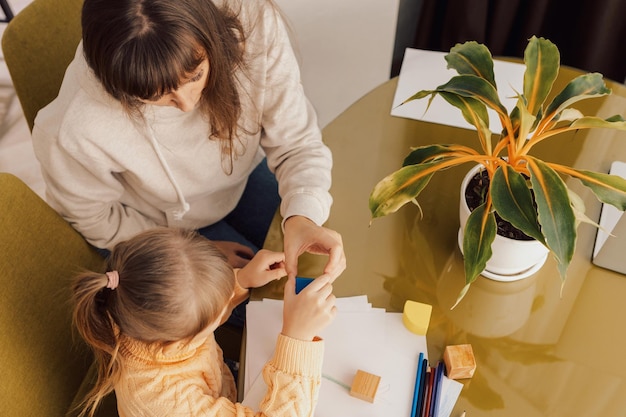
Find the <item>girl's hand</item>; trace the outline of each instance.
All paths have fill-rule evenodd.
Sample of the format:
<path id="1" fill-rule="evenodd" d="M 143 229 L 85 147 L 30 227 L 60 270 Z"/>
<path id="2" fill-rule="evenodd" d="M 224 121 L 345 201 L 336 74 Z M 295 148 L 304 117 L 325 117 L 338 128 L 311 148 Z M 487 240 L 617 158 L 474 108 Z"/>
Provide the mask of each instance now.
<path id="1" fill-rule="evenodd" d="M 291 338 L 308 341 L 312 340 L 330 323 L 336 314 L 335 297 L 332 293 L 332 277 L 328 274 L 324 274 L 314 280 L 308 285 L 298 294 L 295 293 L 295 277 L 289 277 L 285 285 L 284 296 L 283 321 L 282 334 Z"/>
<path id="2" fill-rule="evenodd" d="M 275 252 L 262 249 L 237 273 L 237 280 L 240 286 L 244 288 L 254 288 L 262 286 L 274 280 L 278 280 L 286 275 L 284 260 L 284 254 L 280 252 Z"/>
<path id="3" fill-rule="evenodd" d="M 324 273 L 329 275 L 332 282 L 346 269 L 346 260 L 341 235 L 335 231 L 324 227 L 319 226 L 306 217 L 300 216 L 292 216 L 285 221 L 284 228 L 284 248 L 286 259 L 286 267 L 289 278 L 295 277 L 297 273 L 297 269 L 298 258 L 302 253 L 307 252 L 314 254 L 328 255 L 329 259 L 324 269 Z"/>

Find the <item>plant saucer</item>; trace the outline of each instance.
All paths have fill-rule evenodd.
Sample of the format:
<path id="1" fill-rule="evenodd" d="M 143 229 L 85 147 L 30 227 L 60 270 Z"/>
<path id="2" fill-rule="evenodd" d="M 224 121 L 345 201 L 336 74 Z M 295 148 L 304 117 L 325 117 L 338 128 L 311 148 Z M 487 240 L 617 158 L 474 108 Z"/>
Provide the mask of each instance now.
<path id="1" fill-rule="evenodd" d="M 519 273 L 515 274 L 499 274 L 485 270 L 480 274 L 483 276 L 490 279 L 498 281 L 506 282 L 510 282 L 520 280 L 528 277 L 536 273 L 543 265 L 547 259 L 549 253 L 547 253 L 541 260 L 531 267 Z"/>

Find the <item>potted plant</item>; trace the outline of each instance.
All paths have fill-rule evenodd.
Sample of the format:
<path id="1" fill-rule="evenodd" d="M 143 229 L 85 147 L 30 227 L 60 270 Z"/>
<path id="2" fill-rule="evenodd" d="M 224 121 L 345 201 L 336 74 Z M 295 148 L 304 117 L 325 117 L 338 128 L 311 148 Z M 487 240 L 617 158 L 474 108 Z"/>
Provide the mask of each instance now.
<path id="1" fill-rule="evenodd" d="M 578 197 L 567 186 L 561 176 L 577 178 L 595 194 L 600 201 L 613 205 L 623 211 L 626 207 L 626 180 L 614 175 L 582 170 L 541 160 L 531 154 L 533 146 L 558 134 L 579 129 L 606 128 L 626 130 L 626 121 L 620 114 L 606 119 L 584 115 L 570 106 L 581 100 L 611 94 L 600 73 L 587 73 L 572 80 L 550 102 L 546 102 L 559 71 L 560 59 L 558 48 L 548 40 L 533 36 L 525 49 L 523 91 L 516 93 L 517 103 L 510 114 L 500 101 L 494 76 L 493 59 L 487 47 L 472 41 L 455 45 L 445 57 L 449 67 L 459 74 L 432 90 L 419 91 L 403 102 L 430 97 L 430 102 L 436 94 L 461 111 L 464 119 L 476 128 L 478 149 L 456 144 L 433 144 L 413 149 L 405 159 L 402 167 L 380 181 L 374 188 L 369 199 L 369 206 L 373 219 L 393 213 L 408 202 L 414 202 L 436 172 L 465 163 L 482 164 L 486 177 L 483 200 L 469 215 L 463 230 L 462 246 L 466 283 L 458 299 L 462 298 L 492 256 L 491 246 L 496 236 L 496 215 L 545 246 L 556 259 L 563 285 L 574 252 L 577 225 L 584 216 L 584 208 L 577 204 Z M 502 127 L 501 134 L 491 136 L 487 108 L 496 111 Z"/>

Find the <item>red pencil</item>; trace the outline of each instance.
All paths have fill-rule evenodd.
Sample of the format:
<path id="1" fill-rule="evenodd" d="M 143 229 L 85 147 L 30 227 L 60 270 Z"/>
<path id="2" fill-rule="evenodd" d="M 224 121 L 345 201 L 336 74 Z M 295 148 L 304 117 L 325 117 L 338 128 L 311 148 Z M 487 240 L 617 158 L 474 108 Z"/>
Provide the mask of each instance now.
<path id="1" fill-rule="evenodd" d="M 427 387 L 425 391 L 424 398 L 424 404 L 423 413 L 420 415 L 423 417 L 428 417 L 431 405 L 431 401 L 433 389 L 435 373 L 435 367 L 429 367 L 428 374 L 429 372 L 427 383 Z"/>

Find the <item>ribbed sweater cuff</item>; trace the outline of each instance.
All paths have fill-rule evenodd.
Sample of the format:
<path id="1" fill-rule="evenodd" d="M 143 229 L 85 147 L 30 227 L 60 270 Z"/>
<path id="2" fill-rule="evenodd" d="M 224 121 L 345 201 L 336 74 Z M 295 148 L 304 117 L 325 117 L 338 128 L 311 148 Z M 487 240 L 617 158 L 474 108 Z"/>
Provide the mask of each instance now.
<path id="1" fill-rule="evenodd" d="M 324 353 L 324 342 L 320 339 L 316 341 L 304 341 L 292 338 L 279 334 L 274 355 L 272 362 L 276 368 L 286 373 L 310 377 L 320 378 L 322 371 L 322 365 Z"/>
<path id="2" fill-rule="evenodd" d="M 319 226 L 321 226 L 328 219 L 329 209 L 325 209 L 319 198 L 312 193 L 302 191 L 300 192 L 293 193 L 285 198 L 281 204 L 281 214 L 283 217 L 283 221 L 281 224 L 282 229 L 284 232 L 284 222 L 290 217 L 298 215 L 306 217 Z"/>

